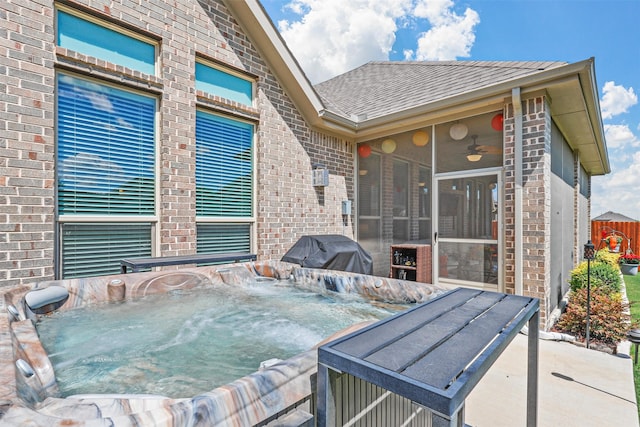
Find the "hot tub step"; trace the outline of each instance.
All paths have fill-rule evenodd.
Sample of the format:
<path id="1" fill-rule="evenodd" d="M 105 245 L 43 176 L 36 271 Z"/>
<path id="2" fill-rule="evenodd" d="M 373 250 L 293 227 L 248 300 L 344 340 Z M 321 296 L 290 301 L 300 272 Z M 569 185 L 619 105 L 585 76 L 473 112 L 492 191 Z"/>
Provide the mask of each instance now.
<path id="1" fill-rule="evenodd" d="M 299 409 L 283 417 L 273 421 L 266 426 L 269 427 L 314 427 L 314 420 L 313 415 L 308 412 L 301 409 Z"/>

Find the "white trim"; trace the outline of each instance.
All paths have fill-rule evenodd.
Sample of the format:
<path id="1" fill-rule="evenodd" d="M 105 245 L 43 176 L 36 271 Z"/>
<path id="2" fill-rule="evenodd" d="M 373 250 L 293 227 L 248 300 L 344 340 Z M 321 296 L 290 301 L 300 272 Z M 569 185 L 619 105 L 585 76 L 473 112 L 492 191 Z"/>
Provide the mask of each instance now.
<path id="1" fill-rule="evenodd" d="M 130 222 L 140 223 L 159 222 L 159 216 L 141 216 L 119 215 L 63 215 L 58 217 L 58 221 L 56 222 L 69 224 L 74 223 L 89 223 L 93 222 L 106 224 L 113 223 L 121 223 Z"/>

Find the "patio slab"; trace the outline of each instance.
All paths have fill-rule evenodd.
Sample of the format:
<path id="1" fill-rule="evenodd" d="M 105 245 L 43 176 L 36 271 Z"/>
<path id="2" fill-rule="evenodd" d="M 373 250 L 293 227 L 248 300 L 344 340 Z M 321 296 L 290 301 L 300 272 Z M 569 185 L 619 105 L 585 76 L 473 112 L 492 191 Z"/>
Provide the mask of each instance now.
<path id="1" fill-rule="evenodd" d="M 633 380 L 633 359 L 607 354 L 599 351 L 583 348 L 567 342 L 540 340 L 539 355 L 538 416 L 538 426 L 613 426 L 639 427 L 639 422 Z M 527 336 L 519 334 L 506 349 L 467 398 L 466 402 L 465 423 L 472 427 L 509 427 L 526 425 L 527 359 Z"/>

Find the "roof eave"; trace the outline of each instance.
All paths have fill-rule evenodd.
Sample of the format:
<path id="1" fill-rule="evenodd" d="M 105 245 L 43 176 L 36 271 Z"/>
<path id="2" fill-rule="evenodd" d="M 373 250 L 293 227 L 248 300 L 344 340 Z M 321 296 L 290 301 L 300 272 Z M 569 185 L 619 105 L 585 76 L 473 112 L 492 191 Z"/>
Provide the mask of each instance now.
<path id="1" fill-rule="evenodd" d="M 602 157 L 602 170 L 601 175 L 610 173 L 611 171 L 603 125 L 596 78 L 595 73 L 595 66 L 594 59 L 590 58 L 588 66 L 586 66 L 581 75 L 581 83 L 582 83 L 590 119 L 594 128 L 594 136 L 600 156 Z"/>
<path id="2" fill-rule="evenodd" d="M 566 115 L 564 111 L 557 110 L 554 117 L 561 130 L 573 148 L 591 155 L 582 159 L 589 175 L 604 175 L 611 171 L 606 147 L 595 78 L 593 57 L 587 60 L 559 67 L 467 92 L 392 114 L 361 121 L 355 123 L 355 139 L 361 141 L 382 136 L 412 127 L 416 127 L 429 123 L 436 123 L 450 120 L 457 115 L 472 113 L 476 110 L 481 111 L 493 107 L 500 108 L 506 102 L 510 101 L 512 88 L 520 87 L 522 95 L 545 91 L 550 95 L 551 110 L 554 111 L 553 98 L 569 97 L 582 106 Z M 587 123 L 589 129 L 579 129 L 576 123 Z"/>
<path id="3" fill-rule="evenodd" d="M 323 126 L 320 114 L 325 108 L 320 98 L 313 88 L 307 77 L 268 16 L 261 4 L 256 0 L 223 0 L 225 6 L 229 9 L 244 32 L 261 54 L 262 59 L 266 62 L 286 93 L 307 122 L 315 126 Z"/>

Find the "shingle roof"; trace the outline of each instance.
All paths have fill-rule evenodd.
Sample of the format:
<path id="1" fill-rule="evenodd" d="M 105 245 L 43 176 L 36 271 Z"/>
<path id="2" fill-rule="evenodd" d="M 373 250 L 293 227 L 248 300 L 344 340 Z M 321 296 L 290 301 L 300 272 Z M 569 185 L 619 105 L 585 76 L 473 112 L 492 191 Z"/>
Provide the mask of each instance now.
<path id="1" fill-rule="evenodd" d="M 617 213 L 609 211 L 591 220 L 595 221 L 618 222 L 637 222 L 637 220 L 633 219 L 622 214 Z"/>
<path id="2" fill-rule="evenodd" d="M 386 62 L 374 61 L 314 86 L 329 111 L 347 118 L 357 117 L 370 119 L 402 111 L 507 81 L 541 72 L 568 64 L 564 62 L 522 61 L 468 61 Z"/>

